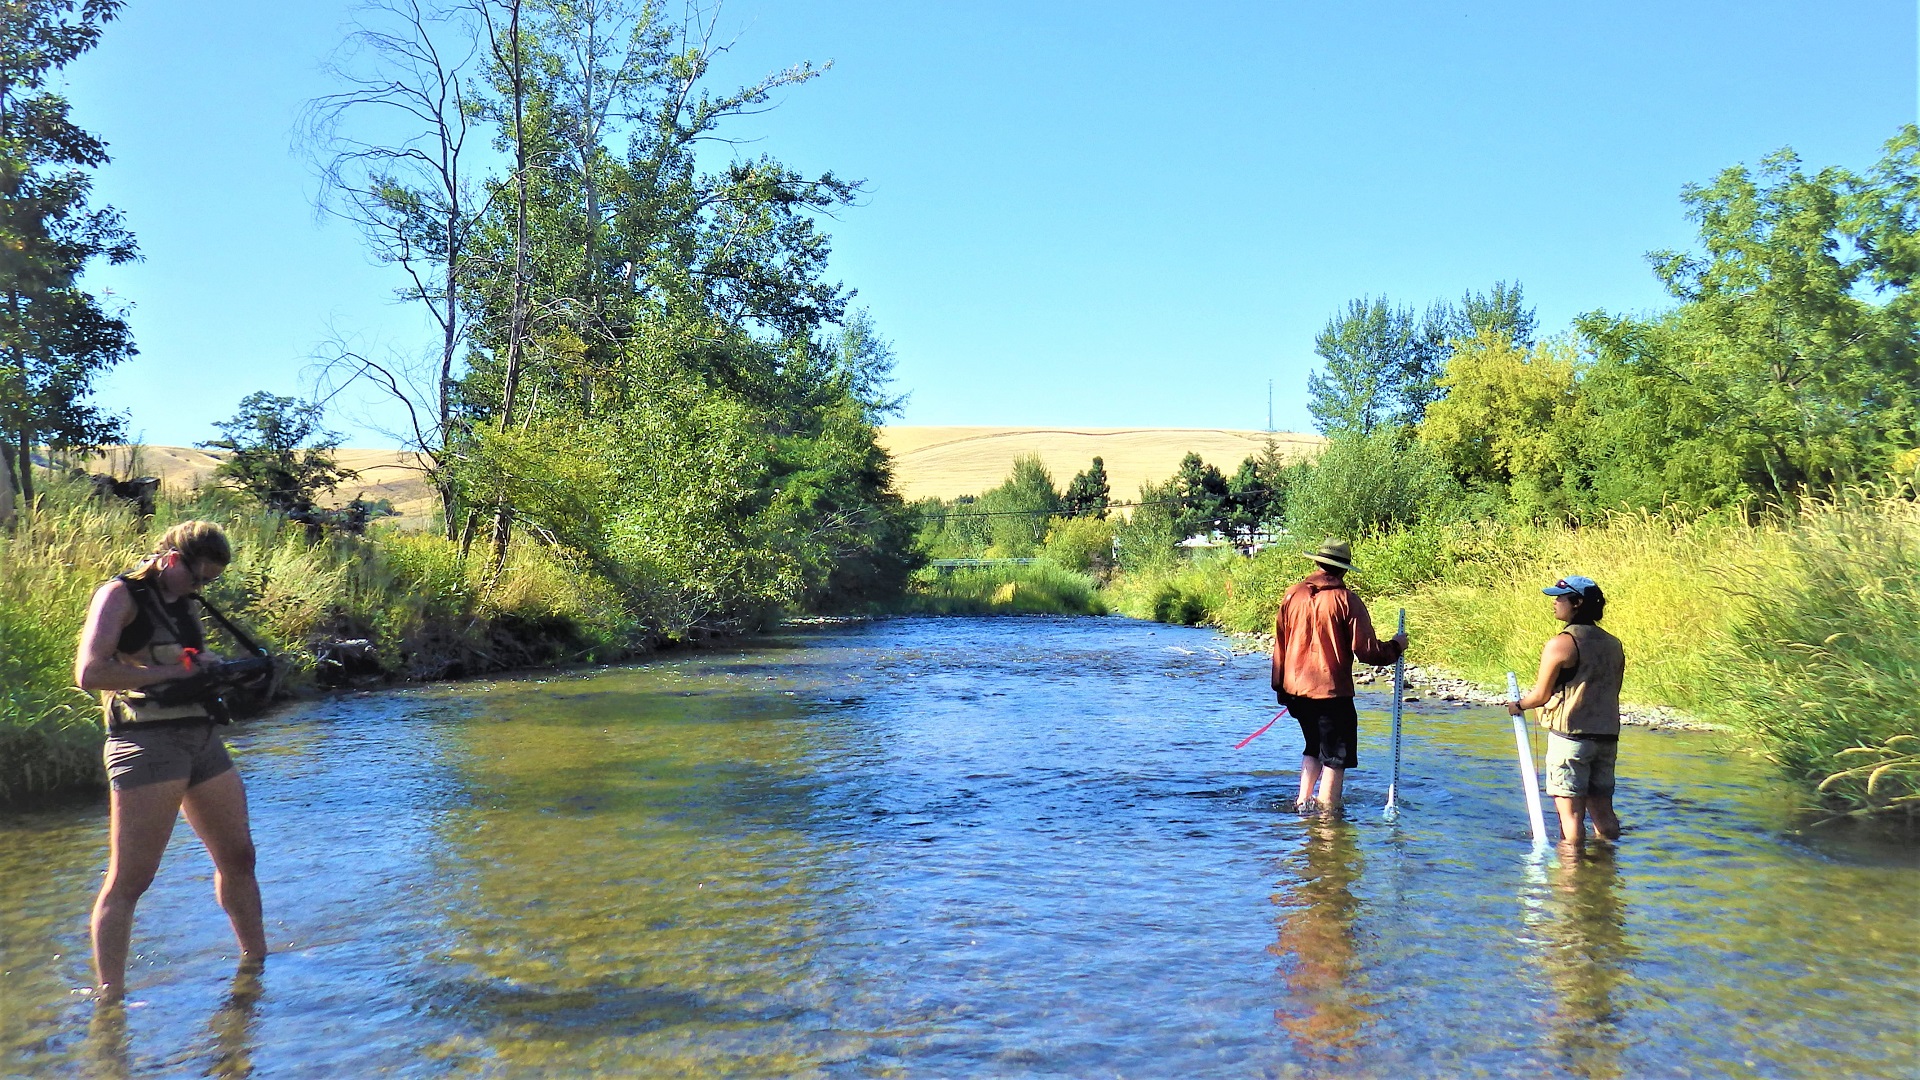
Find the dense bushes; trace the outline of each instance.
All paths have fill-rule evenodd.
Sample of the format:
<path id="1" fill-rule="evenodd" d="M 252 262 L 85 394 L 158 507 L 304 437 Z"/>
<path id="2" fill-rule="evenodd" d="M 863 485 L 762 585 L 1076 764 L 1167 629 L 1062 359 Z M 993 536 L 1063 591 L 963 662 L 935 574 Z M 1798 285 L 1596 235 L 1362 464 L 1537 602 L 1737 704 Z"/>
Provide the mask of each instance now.
<path id="1" fill-rule="evenodd" d="M 1043 560 L 1031 564 L 957 568 L 950 570 L 928 569 L 917 572 L 903 608 L 907 613 L 944 615 L 1019 614 L 1099 615 L 1108 613 L 1094 579 Z"/>

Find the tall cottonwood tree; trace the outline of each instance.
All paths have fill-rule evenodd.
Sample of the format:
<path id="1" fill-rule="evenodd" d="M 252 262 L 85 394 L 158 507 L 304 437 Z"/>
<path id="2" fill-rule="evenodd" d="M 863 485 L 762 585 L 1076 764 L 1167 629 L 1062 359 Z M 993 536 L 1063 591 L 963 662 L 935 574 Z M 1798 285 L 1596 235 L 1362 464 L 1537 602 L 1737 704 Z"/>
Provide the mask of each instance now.
<path id="1" fill-rule="evenodd" d="M 378 260 L 400 269 L 407 279 L 398 296 L 426 311 L 441 337 L 432 373 L 420 379 L 406 361 L 377 358 L 337 343 L 328 357 L 323 378 L 340 382 L 364 378 L 404 409 L 409 427 L 402 435 L 440 496 L 448 539 L 458 537 L 461 506 L 449 456 L 458 452 L 453 397 L 468 315 L 462 303 L 461 280 L 470 273 L 471 237 L 484 205 L 475 190 L 473 151 L 468 144 L 478 119 L 471 87 L 481 46 L 467 8 L 430 7 L 416 0 L 371 0 L 357 9 L 357 25 L 329 64 L 329 73 L 348 88 L 310 102 L 304 120 L 307 145 L 319 163 L 323 184 L 320 207 L 358 227 Z"/>
<path id="2" fill-rule="evenodd" d="M 85 401 L 95 377 L 135 352 L 129 326 L 77 283 L 83 269 L 97 258 L 118 264 L 136 258 L 136 248 L 117 210 L 89 207 L 90 170 L 108 162 L 106 144 L 70 121 L 68 101 L 47 86 L 53 74 L 97 44 L 102 28 L 118 14 L 120 0 L 9 0 L 0 6 L 0 355 L 0 419 L 23 497 L 33 499 L 32 451 L 41 442 L 68 448 L 89 448 L 119 436 L 122 422 Z"/>

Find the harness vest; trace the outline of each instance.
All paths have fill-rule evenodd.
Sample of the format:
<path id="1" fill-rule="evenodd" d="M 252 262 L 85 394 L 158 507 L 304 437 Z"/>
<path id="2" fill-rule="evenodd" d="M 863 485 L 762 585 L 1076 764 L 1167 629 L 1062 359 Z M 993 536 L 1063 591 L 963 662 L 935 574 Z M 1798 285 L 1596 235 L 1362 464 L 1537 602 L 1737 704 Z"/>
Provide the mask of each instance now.
<path id="1" fill-rule="evenodd" d="M 205 649 L 205 634 L 186 597 L 169 602 L 162 599 L 156 582 L 122 574 L 113 579 L 122 582 L 134 600 L 136 615 L 121 632 L 115 652 L 129 661 L 150 666 L 172 666 L 181 663 L 181 649 Z M 162 706 L 154 702 L 139 690 L 102 691 L 103 712 L 108 729 L 167 721 L 214 720 L 204 704 L 193 702 Z"/>
<path id="2" fill-rule="evenodd" d="M 1624 650 L 1618 639 L 1594 624 L 1568 624 L 1562 632 L 1572 638 L 1576 647 L 1576 667 L 1559 682 L 1552 697 L 1541 707 L 1540 716 L 1550 731 L 1566 736 L 1590 735 L 1617 736 L 1620 730 L 1620 694 L 1624 671 Z"/>

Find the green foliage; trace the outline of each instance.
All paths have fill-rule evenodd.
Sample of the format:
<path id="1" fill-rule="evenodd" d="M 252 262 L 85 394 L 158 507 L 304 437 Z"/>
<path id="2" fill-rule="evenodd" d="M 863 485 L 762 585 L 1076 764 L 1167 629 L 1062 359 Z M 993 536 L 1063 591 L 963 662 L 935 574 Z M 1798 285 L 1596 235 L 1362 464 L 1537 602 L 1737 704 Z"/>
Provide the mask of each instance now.
<path id="1" fill-rule="evenodd" d="M 1061 512 L 1070 517 L 1090 516 L 1105 520 L 1111 499 L 1111 490 L 1102 458 L 1097 456 L 1092 459 L 1089 469 L 1075 475 L 1062 495 Z"/>
<path id="2" fill-rule="evenodd" d="M 283 513 L 304 513 L 311 510 L 317 497 L 357 475 L 338 466 L 331 453 L 339 447 L 340 437 L 322 427 L 322 410 L 318 405 L 261 391 L 246 395 L 233 418 L 216 424 L 224 437 L 199 444 L 230 452 L 215 470 L 215 476 L 256 498 L 266 508 Z"/>
<path id="3" fill-rule="evenodd" d="M 1130 574 L 1173 565 L 1177 560 L 1177 544 L 1186 537 L 1176 525 L 1177 499 L 1170 481 L 1162 486 L 1147 482 L 1140 487 L 1137 507 L 1116 529 L 1120 568 Z"/>
<path id="4" fill-rule="evenodd" d="M 86 403 L 95 378 L 135 353 L 129 325 L 78 284 L 87 266 L 100 258 L 114 265 L 136 258 L 135 244 L 113 208 L 90 208 L 91 170 L 107 162 L 106 143 L 70 122 L 68 100 L 53 88 L 63 81 L 59 71 L 92 48 L 121 5 L 117 0 L 92 0 L 78 7 L 69 0 L 22 0 L 7 5 L 0 21 L 0 432 L 11 451 L 2 457 L 18 470 L 19 492 L 32 500 L 31 454 L 41 442 L 68 449 L 89 449 L 118 438 L 124 422 Z"/>
<path id="5" fill-rule="evenodd" d="M 1062 512 L 1062 499 L 1040 457 L 1030 454 L 1017 457 L 1005 482 L 977 497 L 962 497 L 946 504 L 924 503 L 917 510 L 920 521 L 919 546 L 935 558 L 1033 558 L 1046 540 L 1050 519 Z"/>
<path id="6" fill-rule="evenodd" d="M 1226 531 L 1229 527 L 1228 482 L 1219 469 L 1204 462 L 1198 454 L 1190 452 L 1183 457 L 1168 485 L 1167 497 L 1173 500 L 1172 523 L 1174 531 L 1182 537 L 1205 537 Z"/>
<path id="7" fill-rule="evenodd" d="M 1652 321 L 1594 314 L 1579 323 L 1601 354 L 1585 388 L 1599 421 L 1586 441 L 1602 505 L 1731 506 L 1753 498 L 1791 500 L 1841 484 L 1884 476 L 1898 454 L 1917 445 L 1915 393 L 1920 393 L 1920 335 L 1911 290 L 1920 136 L 1910 124 L 1888 145 L 1886 157 L 1866 177 L 1833 167 L 1808 176 L 1789 150 L 1769 156 L 1755 172 L 1741 165 L 1726 170 L 1709 186 L 1688 188 L 1685 199 L 1700 228 L 1701 254 L 1660 252 L 1652 256 L 1658 274 L 1681 306 Z"/>
<path id="8" fill-rule="evenodd" d="M 1370 435 L 1347 434 L 1335 437 L 1290 486 L 1287 505 L 1287 529 L 1292 536 L 1306 538 L 1331 537 L 1353 540 L 1399 526 L 1445 521 L 1458 517 L 1463 509 L 1461 490 L 1431 449 L 1399 429 L 1383 428 Z"/>
<path id="9" fill-rule="evenodd" d="M 1429 409 L 1418 438 L 1476 497 L 1474 501 L 1487 514 L 1524 519 L 1579 519 L 1591 511 L 1591 489 L 1583 483 L 1581 446 L 1594 422 L 1580 388 L 1581 359 L 1571 342 L 1548 342 L 1527 349 L 1500 335 L 1482 334 L 1456 343 L 1440 383 L 1446 395 Z"/>
<path id="10" fill-rule="evenodd" d="M 1309 407 L 1317 428 L 1325 434 L 1369 434 L 1382 425 L 1405 427 L 1421 424 L 1430 405 L 1444 393 L 1438 382 L 1456 342 L 1483 334 L 1525 346 L 1531 343 L 1536 321 L 1532 309 L 1525 306 L 1521 286 L 1497 282 L 1488 294 L 1465 293 L 1459 307 L 1437 301 L 1417 320 L 1413 309 L 1390 304 L 1385 298 L 1353 300 L 1344 313 L 1333 316 L 1316 337 L 1316 351 L 1326 366 L 1308 377 Z"/>
<path id="11" fill-rule="evenodd" d="M 904 608 L 909 613 L 952 615 L 1016 614 L 1103 615 L 1108 611 L 1093 579 L 1043 560 L 1029 565 L 1009 565 L 945 570 L 927 569 L 916 572 Z"/>
<path id="12" fill-rule="evenodd" d="M 1055 517 L 1049 521 L 1044 546 L 1044 557 L 1065 569 L 1104 580 L 1116 567 L 1114 551 L 1118 522 L 1090 517 Z"/>

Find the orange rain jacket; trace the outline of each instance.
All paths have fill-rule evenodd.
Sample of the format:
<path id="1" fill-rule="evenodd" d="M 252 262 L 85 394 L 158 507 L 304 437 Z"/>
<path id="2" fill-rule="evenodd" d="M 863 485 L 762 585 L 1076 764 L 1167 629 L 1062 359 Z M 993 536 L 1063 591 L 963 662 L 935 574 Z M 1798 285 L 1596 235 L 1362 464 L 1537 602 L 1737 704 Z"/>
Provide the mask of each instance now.
<path id="1" fill-rule="evenodd" d="M 1354 696 L 1352 665 L 1355 658 L 1372 665 L 1391 664 L 1403 650 L 1397 642 L 1378 640 L 1365 604 L 1337 577 L 1321 569 L 1288 588 L 1276 617 L 1271 683 L 1275 692 L 1286 696 L 1322 699 Z"/>

